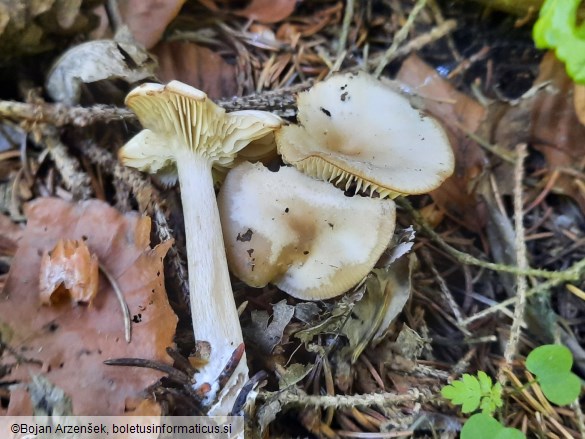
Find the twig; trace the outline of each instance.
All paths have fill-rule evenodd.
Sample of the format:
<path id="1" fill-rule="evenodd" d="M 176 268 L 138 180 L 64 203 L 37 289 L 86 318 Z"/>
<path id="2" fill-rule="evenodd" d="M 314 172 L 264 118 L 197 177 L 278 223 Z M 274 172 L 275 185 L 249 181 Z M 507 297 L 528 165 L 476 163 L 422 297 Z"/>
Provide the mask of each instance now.
<path id="1" fill-rule="evenodd" d="M 351 23 L 353 17 L 354 11 L 354 0 L 346 0 L 345 11 L 340 35 L 339 40 L 337 52 L 337 59 L 341 58 L 341 56 L 345 50 L 347 46 L 347 40 Z"/>
<path id="2" fill-rule="evenodd" d="M 90 125 L 98 121 L 107 122 L 122 120 L 135 119 L 135 115 L 129 110 L 113 106 L 101 105 L 96 105 L 91 107 L 69 106 L 62 104 L 38 103 L 25 103 L 13 101 L 0 101 L 0 119 L 6 118 L 8 119 L 25 120 L 34 123 L 46 123 L 58 127 L 67 125 L 86 126 Z"/>
<path id="3" fill-rule="evenodd" d="M 286 390 L 279 392 L 260 392 L 259 396 L 264 399 L 277 400 L 283 407 L 293 405 L 304 407 L 317 407 L 321 408 L 336 407 L 372 406 L 377 405 L 385 407 L 411 403 L 420 403 L 428 401 L 434 397 L 430 389 L 425 389 L 411 388 L 408 392 L 399 394 L 391 392 L 386 392 L 356 395 L 324 395 L 320 396 L 316 395 L 307 395 L 303 392 L 298 390 Z"/>
<path id="4" fill-rule="evenodd" d="M 568 269 L 560 272 L 541 269 L 536 269 L 528 267 L 523 269 L 517 266 L 495 263 L 478 259 L 471 255 L 458 250 L 448 244 L 433 230 L 407 200 L 403 198 L 400 198 L 395 201 L 408 212 L 410 213 L 415 221 L 422 231 L 426 234 L 440 247 L 457 260 L 460 264 L 472 265 L 496 271 L 510 273 L 517 275 L 531 276 L 557 280 L 558 281 L 555 285 L 561 282 L 577 281 L 581 276 L 581 270 Z"/>
<path id="5" fill-rule="evenodd" d="M 441 9 L 436 0 L 429 0 L 429 6 L 431 10 L 438 25 L 442 25 L 446 21 L 442 13 Z M 461 64 L 463 58 L 456 47 L 455 43 L 452 37 L 450 35 L 447 39 L 447 44 L 456 61 Z"/>
<path id="6" fill-rule="evenodd" d="M 573 277 L 578 280 L 585 275 L 585 258 L 584 258 L 562 272 L 558 273 L 559 275 L 563 274 L 563 277 L 553 278 L 545 282 L 540 283 L 526 292 L 526 298 L 528 298 L 538 294 L 542 294 L 554 287 L 555 287 L 565 282 L 564 277 Z M 461 322 L 461 323 L 466 326 L 474 321 L 485 317 L 513 305 L 516 301 L 516 297 L 512 297 L 483 310 L 469 317 Z"/>
<path id="7" fill-rule="evenodd" d="M 71 190 L 75 198 L 82 200 L 90 199 L 93 192 L 91 188 L 91 181 L 89 177 L 81 168 L 78 161 L 70 155 L 67 148 L 60 140 L 57 131 L 54 127 L 46 125 L 42 127 L 42 132 L 44 143 L 60 174 L 67 189 Z"/>
<path id="8" fill-rule="evenodd" d="M 524 173 L 524 162 L 527 155 L 526 144 L 519 144 L 516 148 L 517 159 L 514 169 L 514 185 L 513 192 L 514 208 L 515 230 L 515 244 L 516 262 L 519 268 L 525 270 L 528 268 L 528 264 L 525 237 L 525 231 L 523 223 L 523 210 L 522 189 Z M 524 322 L 524 316 L 526 305 L 526 295 L 528 286 L 526 276 L 517 273 L 516 278 L 516 302 L 513 321 L 510 332 L 510 336 L 505 349 L 504 355 L 505 363 L 500 366 L 499 377 L 500 384 L 504 385 L 506 380 L 506 375 L 502 372 L 503 368 L 508 367 L 516 354 L 522 326 Z"/>
<path id="9" fill-rule="evenodd" d="M 468 337 L 472 334 L 460 323 L 463 319 L 459 306 L 453 297 L 445 281 L 436 268 L 434 264 L 431 256 L 427 249 L 423 249 L 422 254 L 425 261 L 431 270 L 438 284 L 443 297 L 451 309 L 453 315 L 460 331 Z"/>
<path id="10" fill-rule="evenodd" d="M 131 343 L 131 323 L 130 312 L 128 306 L 126 302 L 123 294 L 116 280 L 106 268 L 100 262 L 99 268 L 104 275 L 107 279 L 111 286 L 114 291 L 119 303 L 123 314 L 125 339 L 127 343 Z"/>
<path id="11" fill-rule="evenodd" d="M 585 419 L 582 408 L 579 402 L 580 401 L 575 401 L 575 402 L 571 404 L 571 408 L 574 410 L 577 426 L 578 424 L 579 432 L 581 433 L 581 437 L 585 437 Z"/>
<path id="12" fill-rule="evenodd" d="M 69 106 L 63 104 L 39 103 L 27 103 L 0 100 L 0 119 L 12 119 L 21 121 L 25 120 L 34 123 L 45 123 L 58 127 L 67 125 L 86 126 L 99 122 L 128 121 L 136 121 L 136 116 L 129 110 L 113 106 L 101 105 L 95 105 L 91 107 Z M 216 102 L 228 111 L 251 109 L 270 111 L 282 117 L 293 117 L 296 113 L 296 103 L 295 94 L 310 87 L 311 80 L 303 83 L 277 90 L 269 91 L 257 94 L 229 99 L 221 99 Z"/>
<path id="13" fill-rule="evenodd" d="M 420 50 L 427 45 L 436 41 L 444 37 L 456 29 L 456 20 L 448 20 L 443 23 L 435 27 L 428 32 L 417 37 L 411 40 L 401 47 L 397 49 L 394 53 L 387 61 L 390 62 L 395 59 L 409 54 L 412 52 Z M 379 64 L 383 55 L 379 56 L 373 57 L 367 64 L 370 69 L 374 68 L 375 65 Z"/>
<path id="14" fill-rule="evenodd" d="M 103 364 L 115 366 L 138 367 L 153 369 L 167 374 L 167 377 L 177 383 L 184 384 L 191 384 L 191 378 L 183 372 L 165 363 L 146 359 L 132 358 L 119 358 L 117 359 L 111 359 L 103 361 Z"/>
<path id="15" fill-rule="evenodd" d="M 376 69 L 374 72 L 374 76 L 379 77 L 384 69 L 393 57 L 399 46 L 406 38 L 419 12 L 423 9 L 426 4 L 427 0 L 418 0 L 411 12 L 406 22 L 402 27 L 395 35 L 392 43 L 383 56 Z"/>

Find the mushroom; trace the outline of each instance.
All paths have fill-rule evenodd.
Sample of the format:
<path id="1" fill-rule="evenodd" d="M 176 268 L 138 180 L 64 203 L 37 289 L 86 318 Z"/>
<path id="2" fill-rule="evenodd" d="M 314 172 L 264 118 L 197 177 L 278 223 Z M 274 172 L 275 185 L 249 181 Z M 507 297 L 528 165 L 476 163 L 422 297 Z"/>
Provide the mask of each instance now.
<path id="1" fill-rule="evenodd" d="M 208 99 L 204 92 L 177 81 L 173 81 L 165 85 L 147 83 L 136 88 L 127 95 L 126 103 L 136 114 L 144 129 L 129 141 L 119 152 L 120 161 L 124 164 L 151 173 L 162 172 L 167 174 L 176 168 L 180 185 L 185 227 L 191 310 L 195 340 L 209 342 L 211 351 L 208 363 L 200 370 L 196 378 L 197 383 L 217 384 L 217 378 L 236 348 L 242 345 L 243 339 L 230 281 L 211 171 L 213 165 L 229 166 L 233 161 L 236 153 L 252 141 L 268 134 L 281 125 L 281 118 L 263 111 L 240 111 L 229 113 Z M 248 370 L 244 354 L 237 368 L 219 396 L 219 401 L 211 412 L 217 415 L 229 413 L 239 390 L 247 378 Z"/>
<path id="2" fill-rule="evenodd" d="M 218 195 L 218 199 L 229 266 L 235 275 L 249 285 L 261 288 L 270 282 L 294 297 L 309 300 L 325 299 L 340 295 L 354 286 L 367 275 L 388 245 L 395 228 L 395 205 L 393 201 L 356 196 L 349 197 L 331 184 L 308 177 L 292 167 L 281 167 L 278 172 L 272 172 L 259 163 L 253 164 L 245 162 L 230 170 Z"/>
<path id="3" fill-rule="evenodd" d="M 292 125 L 284 127 L 276 133 L 276 143 L 284 161 L 293 165 L 306 174 L 319 179 L 344 183 L 347 190 L 355 181 L 357 191 L 377 192 L 382 197 L 395 197 L 402 194 L 418 194 L 428 192 L 436 188 L 454 171 L 454 157 L 447 135 L 438 122 L 411 107 L 407 99 L 388 85 L 362 72 L 357 74 L 349 73 L 335 75 L 299 95 L 297 100 L 299 125 Z"/>

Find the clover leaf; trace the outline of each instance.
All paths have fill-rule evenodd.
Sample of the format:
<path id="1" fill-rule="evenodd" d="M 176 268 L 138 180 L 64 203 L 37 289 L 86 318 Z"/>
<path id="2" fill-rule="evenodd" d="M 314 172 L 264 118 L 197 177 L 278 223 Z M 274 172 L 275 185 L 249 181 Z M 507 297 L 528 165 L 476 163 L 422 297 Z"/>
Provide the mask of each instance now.
<path id="1" fill-rule="evenodd" d="M 581 387 L 581 381 L 571 370 L 573 359 L 571 351 L 563 345 L 556 345 L 543 345 L 533 350 L 528 356 L 526 360 L 526 368 L 535 375 L 537 380 L 540 385 L 545 396 L 548 400 L 558 405 L 566 405 L 576 400 L 580 393 Z"/>
<path id="2" fill-rule="evenodd" d="M 461 431 L 461 439 L 525 439 L 525 435 L 519 430 L 512 428 L 506 428 L 494 418 L 484 413 L 479 413 L 470 417 L 465 423 Z"/>

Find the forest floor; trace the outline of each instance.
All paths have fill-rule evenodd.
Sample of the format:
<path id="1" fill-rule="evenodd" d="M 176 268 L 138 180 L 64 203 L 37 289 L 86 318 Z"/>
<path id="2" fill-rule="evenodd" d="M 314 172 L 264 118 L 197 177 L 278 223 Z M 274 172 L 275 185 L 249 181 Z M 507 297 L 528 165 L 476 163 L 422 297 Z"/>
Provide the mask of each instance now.
<path id="1" fill-rule="evenodd" d="M 291 123 L 296 123 L 296 95 L 335 72 L 363 71 L 396 81 L 415 106 L 435 117 L 447 131 L 456 159 L 454 175 L 429 194 L 397 198 L 396 237 L 386 257 L 398 246 L 403 255 L 394 264 L 379 263 L 392 287 L 367 288 L 364 282 L 337 298 L 312 302 L 293 298 L 272 285 L 255 289 L 232 277 L 256 401 L 246 409 L 250 437 L 386 438 L 393 437 L 456 437 L 477 406 L 465 413 L 442 397 L 441 389 L 463 375 L 484 372 L 502 386 L 500 406 L 491 411 L 502 425 L 519 429 L 528 437 L 585 437 L 585 424 L 581 404 L 552 405 L 525 364 L 526 355 L 541 345 L 560 344 L 570 349 L 575 374 L 585 377 L 585 124 L 585 92 L 573 83 L 553 53 L 536 50 L 530 31 L 538 12 L 489 9 L 472 1 L 409 0 L 229 1 L 83 0 L 78 8 L 58 0 L 40 0 L 17 9 L 0 6 L 0 366 L 0 414 L 26 415 L 39 410 L 54 411 L 44 394 L 55 388 L 65 391 L 58 402 L 76 414 L 202 414 L 206 409 L 190 382 L 202 360 L 196 356 L 189 307 L 184 228 L 179 190 L 119 163 L 116 152 L 141 128 L 134 114 L 124 106 L 124 96 L 139 83 L 178 80 L 200 89 L 228 111 L 250 109 L 270 111 Z M 90 278 L 99 269 L 92 294 L 74 285 L 73 276 Z M 131 311 L 125 319 L 121 310 L 120 295 Z M 127 344 L 124 326 L 131 326 L 131 341 Z M 282 165 L 280 157 L 270 156 L 271 165 Z M 122 358 L 116 366 L 103 362 Z"/>

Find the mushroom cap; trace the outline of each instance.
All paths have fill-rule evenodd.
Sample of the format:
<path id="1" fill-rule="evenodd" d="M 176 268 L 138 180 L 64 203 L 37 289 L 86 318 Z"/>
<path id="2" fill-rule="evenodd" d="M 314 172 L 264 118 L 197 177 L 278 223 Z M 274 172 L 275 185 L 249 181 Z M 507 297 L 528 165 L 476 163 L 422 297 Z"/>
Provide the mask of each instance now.
<path id="1" fill-rule="evenodd" d="M 204 92 L 178 81 L 172 81 L 165 85 L 150 83 L 142 84 L 127 94 L 125 104 L 135 112 L 144 129 L 128 142 L 119 152 L 119 158 L 126 165 L 151 173 L 162 172 L 168 176 L 174 172 L 177 155 L 188 150 L 207 158 L 210 164 L 228 166 L 232 163 L 236 154 L 250 142 L 265 136 L 281 125 L 283 120 L 269 112 L 249 110 L 226 113 L 224 109 L 210 100 Z"/>
<path id="2" fill-rule="evenodd" d="M 369 273 L 389 243 L 395 227 L 395 205 L 393 201 L 354 196 L 350 198 L 331 185 L 307 176 L 292 167 L 281 167 L 278 172 L 272 172 L 259 163 L 244 162 L 231 169 L 220 191 L 218 199 L 228 263 L 233 274 L 250 286 L 262 287 L 271 282 L 294 297 L 309 300 L 325 299 L 344 293 L 355 285 Z"/>
<path id="3" fill-rule="evenodd" d="M 376 191 L 383 197 L 389 196 L 393 198 L 398 195 L 426 193 L 436 188 L 454 171 L 454 157 L 447 135 L 437 121 L 413 108 L 407 99 L 388 85 L 365 73 L 336 74 L 299 95 L 297 100 L 299 125 L 284 126 L 276 135 L 278 149 L 284 160 L 313 177 L 346 185 L 346 189 L 355 181 L 357 189 Z"/>

